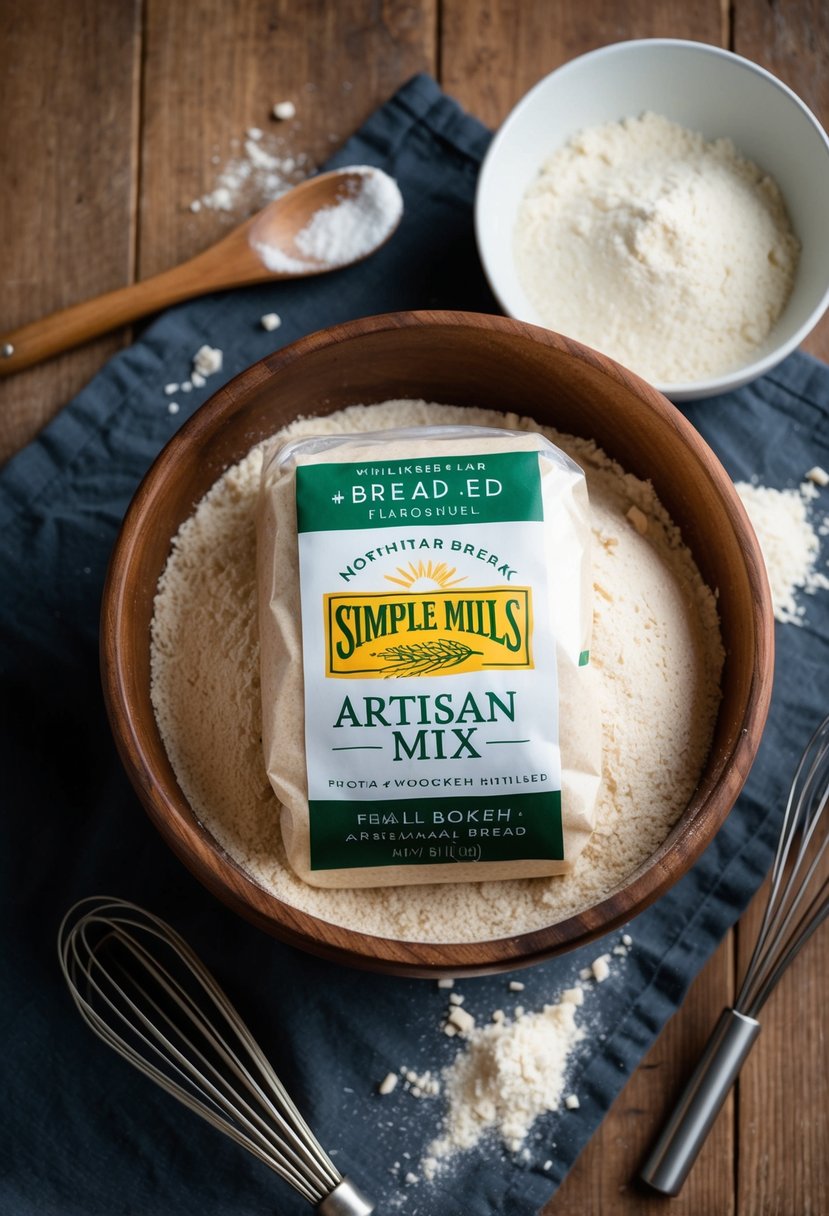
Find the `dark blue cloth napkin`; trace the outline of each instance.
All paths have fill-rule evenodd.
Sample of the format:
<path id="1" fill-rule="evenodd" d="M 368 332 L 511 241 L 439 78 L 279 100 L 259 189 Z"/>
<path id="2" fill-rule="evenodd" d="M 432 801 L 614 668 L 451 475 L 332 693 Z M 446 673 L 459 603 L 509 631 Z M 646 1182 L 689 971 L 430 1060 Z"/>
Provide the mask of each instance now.
<path id="1" fill-rule="evenodd" d="M 175 1103 L 102 1046 L 78 1020 L 58 972 L 54 941 L 61 915 L 77 898 L 100 892 L 131 898 L 170 920 L 205 959 L 239 1007 L 336 1162 L 379 1200 L 379 1210 L 436 1216 L 530 1215 L 548 1200 L 646 1050 L 679 1004 L 691 980 L 750 898 L 769 865 L 784 798 L 795 760 L 826 707 L 820 672 L 827 671 L 829 616 L 826 593 L 811 598 L 804 627 L 778 626 L 775 697 L 760 755 L 737 807 L 695 870 L 629 928 L 636 944 L 611 980 L 592 991 L 582 1015 L 589 1026 L 569 1082 L 582 1106 L 538 1121 L 523 1158 L 511 1159 L 492 1143 L 465 1154 L 435 1183 L 404 1183 L 437 1129 L 441 1104 L 398 1091 L 382 1099 L 375 1083 L 403 1064 L 419 1071 L 448 1063 L 458 1047 L 438 1030 L 448 995 L 430 982 L 392 979 L 339 968 L 283 947 L 223 909 L 174 859 L 147 820 L 119 765 L 104 716 L 97 670 L 98 611 L 105 568 L 119 523 L 140 478 L 177 425 L 227 378 L 279 345 L 334 322 L 387 310 L 440 307 L 495 311 L 475 254 L 471 207 L 478 168 L 490 135 L 425 77 L 418 77 L 373 116 L 331 163 L 378 163 L 398 178 L 407 206 L 402 227 L 388 246 L 362 266 L 305 282 L 274 284 L 197 301 L 163 315 L 132 347 L 117 356 L 38 438 L 0 473 L 0 771 L 2 775 L 2 948 L 0 952 L 4 1076 L 0 1149 L 0 1212 L 5 1216 L 83 1216 L 169 1213 L 220 1216 L 305 1213 L 306 1205 L 264 1167 Z M 799 353 L 753 386 L 685 410 L 736 478 L 758 477 L 766 485 L 790 487 L 816 462 L 829 467 L 829 370 Z M 599 946 L 521 973 L 527 989 L 516 999 L 503 976 L 461 982 L 467 1009 L 485 1019 L 496 1006 L 536 1008 L 556 997 L 604 947 Z M 173 417 L 162 386 L 187 378 L 192 354 L 205 341 L 224 350 L 224 370 L 186 397 Z M 273 309 L 284 319 L 277 334 L 263 332 L 257 319 Z"/>

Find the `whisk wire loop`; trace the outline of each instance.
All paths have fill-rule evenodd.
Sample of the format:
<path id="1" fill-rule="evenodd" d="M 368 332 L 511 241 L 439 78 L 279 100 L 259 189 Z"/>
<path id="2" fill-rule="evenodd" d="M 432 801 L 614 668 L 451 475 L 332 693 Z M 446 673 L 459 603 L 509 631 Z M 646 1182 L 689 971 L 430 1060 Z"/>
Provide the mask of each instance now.
<path id="1" fill-rule="evenodd" d="M 736 1009 L 752 1017 L 760 1011 L 784 972 L 827 915 L 827 881 L 823 882 L 798 920 L 797 913 L 811 889 L 829 842 L 829 834 L 825 833 L 816 849 L 814 843 L 829 797 L 829 720 L 827 716 L 816 729 L 797 766 L 787 802 L 771 876 L 771 889 L 755 947 L 735 1004 Z"/>
<path id="2" fill-rule="evenodd" d="M 185 1047 L 200 1061 L 206 1073 L 200 1078 L 208 1100 L 214 1102 L 218 1111 L 223 1112 L 252 1137 L 265 1153 L 271 1152 L 280 1158 L 281 1163 L 295 1185 L 303 1185 L 301 1176 L 293 1167 L 301 1167 L 301 1161 L 289 1150 L 282 1154 L 279 1140 L 256 1109 L 246 1102 L 232 1084 L 198 1047 L 192 1039 L 185 1039 Z M 266 1113 L 285 1135 L 291 1130 L 259 1087 L 247 1069 L 240 1069 L 236 1060 L 226 1049 L 222 1039 L 210 1033 L 210 1042 L 219 1056 L 225 1060 L 232 1073 L 255 1093 Z M 183 1064 L 185 1071 L 180 1074 L 192 1083 L 194 1072 L 190 1059 L 176 1048 L 172 1040 L 163 1035 L 150 1023 L 159 1046 L 143 1040 L 164 1058 L 165 1049 L 175 1059 Z M 181 1033 L 173 1021 L 147 991 L 133 979 L 136 990 L 163 1021 L 176 1033 Z M 129 981 L 130 976 L 119 967 L 119 972 Z M 141 1012 L 133 1005 L 139 1017 Z M 208 1074 L 212 1075 L 213 1083 L 209 1079 Z M 204 1029 L 197 1024 L 197 1029 Z"/>
<path id="3" fill-rule="evenodd" d="M 200 1084 L 196 1086 L 187 1060 L 163 1034 L 150 1024 L 150 1037 L 134 1025 L 95 982 L 95 989 L 114 1017 L 122 1021 L 139 1044 L 161 1061 L 167 1071 L 156 1066 L 149 1058 L 120 1035 L 87 1003 L 88 1023 L 112 1047 L 186 1105 L 276 1170 L 311 1202 L 316 1198 L 294 1163 L 285 1159 L 279 1149 L 279 1140 L 269 1143 L 250 1126 L 231 1101 L 222 1101 L 219 1092 L 204 1078 L 196 1077 Z M 114 989 L 134 1011 L 137 1007 L 117 984 Z M 140 996 L 146 992 L 133 976 L 128 976 L 134 990 Z M 195 1046 L 185 1040 L 183 1044 L 197 1054 Z M 176 1059 L 182 1060 L 184 1067 L 179 1068 Z M 176 1075 L 183 1081 L 184 1085 L 175 1080 Z M 253 1132 L 253 1141 L 245 1137 Z M 119 973 L 125 974 L 122 968 L 115 968 Z M 140 1010 L 135 1014 L 141 1022 Z"/>
<path id="4" fill-rule="evenodd" d="M 310 1203 L 318 1204 L 345 1183 L 316 1139 L 253 1036 L 217 983 L 184 940 L 161 919 L 126 901 L 95 897 L 82 901 L 67 913 L 59 932 L 59 961 L 75 1004 L 85 1021 L 100 1038 L 156 1083 L 279 1174 Z M 164 948 L 177 971 L 145 945 L 145 939 Z"/>
<path id="5" fill-rule="evenodd" d="M 757 1016 L 792 961 L 829 915 L 829 876 L 815 888 L 829 843 L 826 810 L 829 799 L 829 715 L 817 727 L 797 765 L 783 817 L 775 858 L 770 874 L 770 890 L 757 941 L 734 1007 L 724 1010 L 700 1060 L 641 1171 L 640 1177 L 656 1190 L 668 1195 L 678 1194 L 727 1095 L 761 1028 Z"/>

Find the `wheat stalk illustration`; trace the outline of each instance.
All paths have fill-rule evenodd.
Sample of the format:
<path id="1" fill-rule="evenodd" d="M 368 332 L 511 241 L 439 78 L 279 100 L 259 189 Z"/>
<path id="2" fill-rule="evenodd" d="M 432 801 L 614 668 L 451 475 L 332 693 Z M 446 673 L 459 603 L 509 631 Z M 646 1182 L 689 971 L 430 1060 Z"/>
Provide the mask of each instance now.
<path id="1" fill-rule="evenodd" d="M 373 656 L 386 660 L 386 664 L 380 669 L 385 678 L 407 676 L 420 676 L 458 666 L 471 656 L 482 653 L 463 644 L 449 639 L 443 639 L 408 645 L 402 645 L 388 648 L 380 652 L 372 652 Z"/>

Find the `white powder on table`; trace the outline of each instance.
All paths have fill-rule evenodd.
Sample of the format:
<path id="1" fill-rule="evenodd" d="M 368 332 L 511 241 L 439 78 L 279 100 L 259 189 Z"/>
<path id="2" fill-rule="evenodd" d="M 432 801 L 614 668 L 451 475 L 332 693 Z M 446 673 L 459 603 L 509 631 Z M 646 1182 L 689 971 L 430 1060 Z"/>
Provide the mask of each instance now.
<path id="1" fill-rule="evenodd" d="M 597 1033 L 596 1013 L 584 1019 L 585 988 L 577 986 L 563 990 L 555 1004 L 545 1004 L 539 1012 L 526 1012 L 518 1005 L 510 1018 L 500 1008 L 492 1011 L 487 1023 L 477 1028 L 474 1024 L 460 1034 L 458 1052 L 437 1078 L 430 1068 L 420 1075 L 404 1066 L 398 1070 L 409 1096 L 440 1096 L 443 1110 L 436 1132 L 425 1145 L 420 1162 L 420 1178 L 429 1183 L 451 1168 L 455 1156 L 478 1145 L 483 1139 L 498 1140 L 506 1151 L 529 1162 L 533 1151 L 525 1144 L 535 1121 L 544 1114 L 576 1110 L 581 1106 L 578 1094 L 564 1091 L 579 1043 L 589 1044 Z M 390 1072 L 377 1088 L 380 1094 L 388 1095 L 397 1088 L 398 1075 Z M 632 946 L 632 939 L 625 933 L 613 951 L 622 947 L 627 958 L 626 939 Z M 587 996 L 598 991 L 592 982 Z M 405 1095 L 396 1095 L 404 1103 Z"/>
<path id="2" fill-rule="evenodd" d="M 213 187 L 189 204 L 189 208 L 194 214 L 204 209 L 215 212 L 255 211 L 287 191 L 315 170 L 315 165 L 307 152 L 295 150 L 284 137 L 266 134 L 258 128 L 250 128 L 243 139 L 235 138 L 230 142 L 234 151 L 218 171 Z M 213 163 L 219 166 L 221 159 L 217 151 L 212 158 Z"/>
<path id="3" fill-rule="evenodd" d="M 806 618 L 806 607 L 798 601 L 798 592 L 809 594 L 829 589 L 829 577 L 818 567 L 821 557 L 820 539 L 810 519 L 810 505 L 819 492 L 811 481 L 806 481 L 799 488 L 780 490 L 744 482 L 737 483 L 735 487 L 745 507 L 758 538 L 769 578 L 775 618 L 783 623 L 802 625 Z"/>
<path id="4" fill-rule="evenodd" d="M 496 1131 L 509 1151 L 517 1153 L 536 1117 L 559 1108 L 570 1055 L 574 1046 L 584 1036 L 575 1023 L 576 1005 L 566 1002 L 545 1006 L 541 1012 L 525 1014 L 512 1021 L 492 1022 L 470 1032 L 465 1047 L 444 1074 L 443 1084 L 448 1104 L 442 1135 L 427 1148 L 428 1157 L 439 1159 L 472 1147 L 490 1129 Z"/>
<path id="5" fill-rule="evenodd" d="M 706 142 L 703 137 L 657 115 L 648 114 L 584 130 L 551 156 L 521 202 L 514 237 L 514 253 L 520 280 L 544 324 L 600 350 L 644 376 L 662 384 L 679 384 L 732 370 L 750 358 L 769 333 L 790 295 L 799 252 L 777 184 L 725 139 Z"/>
<path id="6" fill-rule="evenodd" d="M 648 483 L 626 474 L 589 440 L 564 436 L 518 415 L 405 401 L 347 409 L 326 417 L 294 422 L 283 434 L 292 437 L 456 423 L 540 430 L 585 468 L 593 518 L 595 607 L 592 661 L 600 673 L 604 779 L 594 834 L 569 875 L 553 878 L 352 890 L 315 889 L 296 878 L 286 860 L 279 827 L 279 808 L 267 780 L 262 753 L 256 605 L 255 515 L 262 459 L 261 444 L 220 478 L 178 533 L 159 586 L 152 629 L 152 696 L 159 728 L 178 781 L 195 813 L 219 843 L 261 886 L 284 901 L 332 923 L 404 941 L 482 941 L 542 927 L 592 905 L 611 892 L 655 852 L 688 802 L 707 754 L 719 699 L 719 675 L 723 657 L 713 595 L 703 584 L 691 556 Z M 625 516 L 632 504 L 649 516 L 647 535 L 640 535 Z M 300 706 L 296 738 L 286 739 L 286 746 L 303 747 Z"/>

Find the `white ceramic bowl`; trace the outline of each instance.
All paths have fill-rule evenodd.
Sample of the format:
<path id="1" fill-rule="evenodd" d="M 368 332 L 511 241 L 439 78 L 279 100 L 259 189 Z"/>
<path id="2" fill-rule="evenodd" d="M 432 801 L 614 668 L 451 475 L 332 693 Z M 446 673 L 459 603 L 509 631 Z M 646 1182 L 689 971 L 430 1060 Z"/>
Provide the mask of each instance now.
<path id="1" fill-rule="evenodd" d="M 770 173 L 782 190 L 795 234 L 801 243 L 801 256 L 793 292 L 776 326 L 749 362 L 721 376 L 655 386 L 677 401 L 709 396 L 739 387 L 771 369 L 806 337 L 829 305 L 829 139 L 812 113 L 788 87 L 758 65 L 734 54 L 702 43 L 664 39 L 620 42 L 583 55 L 547 75 L 518 103 L 495 136 L 481 169 L 475 204 L 476 237 L 483 266 L 493 291 L 507 315 L 536 324 L 544 324 L 519 283 L 512 251 L 512 238 L 519 205 L 526 190 L 549 155 L 581 129 L 652 111 L 710 139 L 730 137 L 740 152 Z"/>

